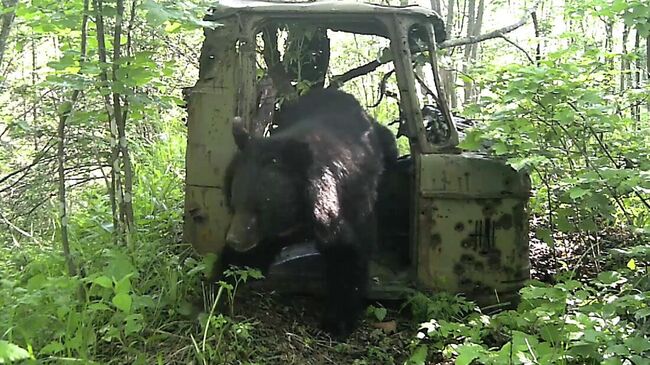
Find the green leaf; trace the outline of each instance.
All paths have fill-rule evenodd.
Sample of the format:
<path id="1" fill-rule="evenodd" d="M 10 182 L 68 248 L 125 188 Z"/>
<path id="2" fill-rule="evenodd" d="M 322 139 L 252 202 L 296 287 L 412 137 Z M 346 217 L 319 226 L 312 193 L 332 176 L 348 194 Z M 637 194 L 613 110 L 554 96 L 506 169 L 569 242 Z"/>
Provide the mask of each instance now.
<path id="1" fill-rule="evenodd" d="M 481 146 L 482 133 L 476 130 L 472 130 L 467 132 L 464 139 L 459 143 L 459 147 L 464 149 L 473 151 L 478 150 Z"/>
<path id="2" fill-rule="evenodd" d="M 616 357 L 610 357 L 601 362 L 601 365 L 619 365 L 623 364 L 620 358 Z"/>
<path id="3" fill-rule="evenodd" d="M 428 346 L 424 345 L 419 345 L 414 352 L 408 359 L 406 364 L 409 365 L 425 365 L 428 352 Z"/>
<path id="4" fill-rule="evenodd" d="M 642 337 L 631 337 L 624 340 L 624 344 L 631 350 L 637 353 L 641 354 L 645 352 L 646 351 L 650 350 L 650 340 L 647 339 Z"/>
<path id="5" fill-rule="evenodd" d="M 574 187 L 569 190 L 569 194 L 570 198 L 575 200 L 584 196 L 590 194 L 590 190 L 585 189 L 578 187 Z"/>
<path id="6" fill-rule="evenodd" d="M 93 283 L 105 288 L 112 288 L 113 283 L 111 279 L 106 276 L 100 276 L 92 280 Z"/>
<path id="7" fill-rule="evenodd" d="M 60 342 L 54 341 L 45 346 L 40 350 L 39 354 L 44 354 L 49 355 L 59 353 L 65 350 L 65 347 Z"/>
<path id="8" fill-rule="evenodd" d="M 3 364 L 23 360 L 32 358 L 32 355 L 26 350 L 18 346 L 13 344 L 6 341 L 0 340 L 0 364 Z"/>
<path id="9" fill-rule="evenodd" d="M 554 246 L 554 242 L 551 229 L 546 228 L 538 228 L 535 232 L 537 237 L 541 240 L 549 245 L 549 247 L 553 248 Z"/>
<path id="10" fill-rule="evenodd" d="M 609 285 L 620 282 L 622 282 L 627 281 L 623 278 L 619 272 L 613 271 L 609 271 L 607 272 L 603 272 L 599 274 L 598 273 L 597 279 L 600 283 L 604 284 Z"/>
<path id="11" fill-rule="evenodd" d="M 621 344 L 617 344 L 607 348 L 606 352 L 618 355 L 625 356 L 629 356 L 630 354 L 629 348 Z"/>
<path id="12" fill-rule="evenodd" d="M 460 346 L 457 348 L 458 356 L 455 362 L 456 365 L 467 365 L 471 364 L 473 360 L 478 359 L 485 353 L 485 349 L 481 346 L 476 344 L 466 344 Z"/>
<path id="13" fill-rule="evenodd" d="M 42 274 L 39 274 L 32 277 L 28 280 L 26 288 L 29 290 L 37 290 L 43 288 L 47 281 L 47 280 L 46 276 Z"/>
<path id="14" fill-rule="evenodd" d="M 111 310 L 111 308 L 107 305 L 101 302 L 97 302 L 99 303 L 93 303 L 89 305 L 88 304 L 88 309 L 92 311 L 100 311 Z"/>
<path id="15" fill-rule="evenodd" d="M 640 320 L 649 316 L 650 316 L 650 308 L 647 308 L 647 307 L 637 311 L 635 314 L 635 319 Z"/>
<path id="16" fill-rule="evenodd" d="M 571 355 L 588 358 L 594 356 L 598 356 L 598 348 L 597 344 L 578 342 L 570 347 L 568 351 Z"/>
<path id="17" fill-rule="evenodd" d="M 127 313 L 129 313 L 131 308 L 132 302 L 132 298 L 126 293 L 119 293 L 113 297 L 112 302 L 117 308 Z"/>
<path id="18" fill-rule="evenodd" d="M 128 294 L 131 289 L 130 276 L 131 275 L 128 275 L 121 280 L 117 282 L 116 281 L 115 289 L 115 293 L 117 294 L 122 293 L 126 293 Z"/>
<path id="19" fill-rule="evenodd" d="M 379 307 L 374 309 L 374 314 L 376 319 L 381 322 L 382 321 L 384 320 L 387 314 L 387 310 L 386 309 L 382 307 Z"/>
<path id="20" fill-rule="evenodd" d="M 145 17 L 148 23 L 153 27 L 157 27 L 163 24 L 170 18 L 170 14 L 159 4 L 151 0 L 145 0 L 141 6 L 148 12 Z"/>
<path id="21" fill-rule="evenodd" d="M 634 365 L 650 365 L 650 359 L 647 359 L 649 358 L 643 356 L 633 355 L 634 356 L 630 356 L 630 359 Z"/>
<path id="22" fill-rule="evenodd" d="M 124 327 L 125 334 L 130 335 L 128 334 L 140 332 L 139 331 L 143 328 L 143 316 L 140 314 L 131 314 L 125 318 L 125 329 Z"/>
<path id="23" fill-rule="evenodd" d="M 496 155 L 502 155 L 508 152 L 508 146 L 504 143 L 500 142 L 496 142 L 492 147 L 492 149 Z"/>

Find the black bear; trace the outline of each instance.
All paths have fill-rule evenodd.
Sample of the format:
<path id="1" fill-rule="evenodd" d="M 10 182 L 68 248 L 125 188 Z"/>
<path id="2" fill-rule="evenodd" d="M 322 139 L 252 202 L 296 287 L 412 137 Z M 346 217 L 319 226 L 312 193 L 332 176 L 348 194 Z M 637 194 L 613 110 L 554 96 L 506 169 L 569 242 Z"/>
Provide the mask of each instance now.
<path id="1" fill-rule="evenodd" d="M 251 254 L 253 264 L 260 266 L 268 265 L 283 244 L 313 239 L 324 260 L 327 298 L 323 322 L 325 329 L 337 337 L 345 337 L 353 330 L 362 308 L 367 287 L 369 258 L 376 241 L 376 222 L 375 207 L 378 185 L 385 164 L 397 158 L 397 147 L 391 132 L 369 117 L 353 96 L 334 89 L 316 89 L 284 105 L 277 115 L 278 127 L 269 137 L 252 137 L 238 118 L 233 124 L 233 132 L 239 151 L 230 165 L 226 187 L 227 201 L 233 216 L 227 235 L 227 252 L 243 255 Z"/>

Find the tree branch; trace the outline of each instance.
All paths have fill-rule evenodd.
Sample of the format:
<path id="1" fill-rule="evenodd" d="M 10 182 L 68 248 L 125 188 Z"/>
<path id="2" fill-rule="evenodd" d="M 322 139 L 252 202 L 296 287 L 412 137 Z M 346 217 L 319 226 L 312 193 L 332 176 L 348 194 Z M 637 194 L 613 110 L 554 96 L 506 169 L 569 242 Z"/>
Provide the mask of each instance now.
<path id="1" fill-rule="evenodd" d="M 500 37 L 510 44 L 512 45 L 522 52 L 523 52 L 530 62 L 531 64 L 535 64 L 535 62 L 533 59 L 525 49 L 514 42 L 504 35 L 501 35 Z"/>
<path id="2" fill-rule="evenodd" d="M 471 36 L 460 38 L 450 39 L 439 44 L 438 48 L 442 49 L 481 42 L 483 41 L 500 37 L 517 29 L 526 24 L 529 18 L 538 6 L 541 0 L 536 0 L 530 8 L 528 8 L 520 20 L 516 23 L 476 36 Z"/>
<path id="3" fill-rule="evenodd" d="M 4 182 L 12 177 L 21 173 L 29 170 L 35 166 L 46 156 L 47 152 L 57 144 L 53 144 L 49 143 L 54 139 L 50 137 L 50 140 L 46 143 L 44 148 L 37 154 L 30 164 L 16 170 L 0 178 L 0 184 L 4 183 Z"/>
<path id="4" fill-rule="evenodd" d="M 2 20 L 0 31 L 0 66 L 2 63 L 4 53 L 11 29 L 11 27 L 15 17 L 15 9 L 6 12 L 0 16 L 0 20 Z M 13 7 L 17 4 L 18 0 L 5 0 L 0 2 L 5 10 L 6 9 Z"/>
<path id="5" fill-rule="evenodd" d="M 525 12 L 521 19 L 517 22 L 508 26 L 503 27 L 481 35 L 450 39 L 437 45 L 437 49 L 450 48 L 470 44 L 478 43 L 487 40 L 501 37 L 505 34 L 512 32 L 527 23 L 528 19 L 542 0 L 536 0 L 534 4 L 529 8 Z M 353 79 L 367 74 L 374 71 L 382 65 L 387 63 L 392 62 L 392 58 L 387 58 L 382 62 L 375 60 L 348 71 L 340 75 L 331 78 L 330 87 L 338 88 L 343 84 Z"/>

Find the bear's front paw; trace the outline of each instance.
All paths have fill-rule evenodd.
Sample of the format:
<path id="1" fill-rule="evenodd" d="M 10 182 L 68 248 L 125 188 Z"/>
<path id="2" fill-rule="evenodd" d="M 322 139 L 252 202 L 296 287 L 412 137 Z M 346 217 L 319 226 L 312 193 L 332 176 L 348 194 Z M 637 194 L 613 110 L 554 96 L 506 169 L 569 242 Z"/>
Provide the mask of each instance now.
<path id="1" fill-rule="evenodd" d="M 333 339 L 337 341 L 342 341 L 346 340 L 355 328 L 355 321 L 347 318 L 338 318 L 330 316 L 323 319 L 321 326 L 324 331 L 328 332 Z"/>

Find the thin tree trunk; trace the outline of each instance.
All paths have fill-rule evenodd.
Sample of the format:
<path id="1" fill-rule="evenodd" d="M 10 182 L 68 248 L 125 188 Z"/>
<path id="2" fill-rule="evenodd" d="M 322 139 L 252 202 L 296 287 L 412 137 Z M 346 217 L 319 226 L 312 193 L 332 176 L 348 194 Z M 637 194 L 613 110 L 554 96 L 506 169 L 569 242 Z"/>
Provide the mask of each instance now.
<path id="1" fill-rule="evenodd" d="M 117 127 L 111 111 L 111 98 L 107 93 L 104 98 L 109 125 L 109 129 L 111 149 L 109 164 L 111 167 L 109 196 L 111 201 L 112 216 L 116 243 L 121 242 L 123 237 L 120 215 L 118 208 L 121 204 L 121 186 L 119 168 L 120 170 L 119 157 L 119 143 Z M 104 37 L 103 5 L 103 0 L 93 0 L 93 5 L 96 21 L 96 28 L 98 47 L 98 55 L 100 62 L 105 64 L 107 62 L 105 36 Z M 104 87 L 108 86 L 108 75 L 104 68 L 100 74 Z"/>
<path id="2" fill-rule="evenodd" d="M 12 24 L 15 17 L 15 12 L 12 8 L 12 10 L 5 13 L 0 16 L 1 23 L 0 30 L 0 67 L 2 64 L 4 53 L 11 29 Z M 10 8 L 16 6 L 19 0 L 2 0 L 3 9 Z"/>
<path id="3" fill-rule="evenodd" d="M 132 231 L 134 220 L 134 216 L 132 202 L 132 183 L 133 179 L 132 166 L 129 154 L 126 133 L 126 119 L 127 113 L 125 109 L 123 113 L 121 102 L 121 97 L 119 93 L 114 92 L 113 97 L 114 119 L 117 127 L 119 144 L 119 150 L 121 154 L 122 164 L 124 171 L 124 186 L 120 209 L 123 213 L 125 220 L 126 237 L 128 242 L 130 232 Z M 117 75 L 119 68 L 119 60 L 121 57 L 121 47 L 122 23 L 124 11 L 124 0 L 117 0 L 117 9 L 113 45 L 113 64 L 112 69 L 114 82 L 117 81 Z"/>
<path id="4" fill-rule="evenodd" d="M 58 190 L 60 210 L 59 220 L 63 254 L 67 265 L 69 275 L 74 276 L 78 274 L 76 266 L 72 257 L 69 243 L 68 228 L 68 217 L 66 193 L 65 178 L 65 141 L 66 137 L 65 130 L 67 121 L 72 114 L 76 103 L 80 94 L 80 90 L 74 90 L 71 97 L 68 110 L 60 115 L 57 131 L 58 133 L 58 150 L 57 154 L 58 172 Z M 84 14 L 82 18 L 81 37 L 80 64 L 85 61 L 87 44 L 87 36 L 88 4 L 89 0 L 84 0 Z"/>
<path id="5" fill-rule="evenodd" d="M 468 14 L 467 29 L 467 37 L 472 37 L 474 34 L 474 29 L 476 21 L 476 0 L 468 0 L 467 7 Z M 472 49 L 473 45 L 469 44 L 464 47 L 463 65 L 462 69 L 464 74 L 467 74 L 470 68 L 471 60 Z M 471 89 L 472 85 L 471 81 L 466 78 L 464 80 L 464 103 L 469 103 L 471 96 Z"/>
<path id="6" fill-rule="evenodd" d="M 622 49 L 620 71 L 620 89 L 622 93 L 626 89 L 628 74 L 630 67 L 629 63 L 626 59 L 628 50 L 627 49 L 627 45 L 630 29 L 629 25 L 624 25 L 624 28 L 622 36 Z"/>
<path id="7" fill-rule="evenodd" d="M 36 90 L 37 77 L 36 74 L 36 65 L 37 61 L 36 52 L 36 46 L 34 38 L 34 34 L 32 31 L 31 38 L 31 67 L 32 65 L 31 74 L 31 82 L 32 90 Z M 37 125 L 38 111 L 38 105 L 37 98 L 34 97 L 32 101 L 32 125 Z M 37 151 L 39 150 L 39 137 L 37 132 L 34 136 L 34 150 Z"/>
<path id="8" fill-rule="evenodd" d="M 447 37 L 451 38 L 452 36 L 454 16 L 455 0 L 448 0 L 447 9 L 446 19 L 445 30 L 447 34 Z"/>
<path id="9" fill-rule="evenodd" d="M 650 84 L 650 35 L 646 37 L 646 74 L 645 81 L 646 79 L 646 84 Z M 646 105 L 647 110 L 650 114 L 650 101 L 649 99 Z"/>
<path id="10" fill-rule="evenodd" d="M 441 15 L 441 7 L 440 0 L 431 0 L 430 2 L 432 10 L 433 10 L 440 15 Z"/>
<path id="11" fill-rule="evenodd" d="M 541 47 L 541 40 L 540 36 L 539 23 L 536 10 L 535 11 L 531 13 L 534 29 L 535 38 L 537 43 L 536 45 L 535 60 L 535 64 L 538 65 L 541 60 L 542 55 L 541 57 L 542 52 Z M 571 28 L 571 25 L 569 25 L 569 28 Z"/>
<path id="12" fill-rule="evenodd" d="M 442 77 L 445 91 L 448 93 L 450 101 L 450 105 L 452 109 L 457 109 L 457 97 L 455 83 L 456 82 L 453 67 L 449 67 L 451 68 L 448 70 L 441 69 Z M 448 0 L 447 9 L 445 29 L 448 38 L 451 38 L 452 36 L 454 21 L 455 4 L 456 4 L 455 0 Z"/>
<path id="13" fill-rule="evenodd" d="M 614 27 L 613 21 L 606 19 L 602 19 L 605 24 L 606 36 L 605 44 L 605 48 L 608 54 L 613 54 L 613 25 Z M 614 62 L 612 58 L 606 58 L 606 64 L 608 64 L 610 70 L 614 70 Z"/>
<path id="14" fill-rule="evenodd" d="M 479 0 L 473 32 L 473 36 L 476 36 L 480 34 L 482 29 L 482 24 L 484 13 L 484 0 Z M 470 45 L 471 49 L 470 61 L 473 65 L 477 61 L 478 57 L 478 50 L 480 45 L 479 43 L 475 43 Z M 470 94 L 470 101 L 476 101 L 477 93 L 474 83 L 471 83 Z"/>
<path id="15" fill-rule="evenodd" d="M 637 57 L 634 68 L 633 77 L 633 85 L 634 89 L 639 89 L 641 86 L 641 75 L 642 69 L 641 58 Z M 637 129 L 640 121 L 640 104 L 638 103 L 632 107 L 632 117 L 637 123 Z M 638 52 L 640 45 L 640 33 L 638 28 L 635 33 L 634 51 Z"/>
<path id="16" fill-rule="evenodd" d="M 478 8 L 477 10 L 474 29 L 473 30 L 473 36 L 480 35 L 482 28 L 482 24 L 484 12 L 484 0 L 479 0 Z M 471 56 L 472 60 L 477 59 L 478 50 L 479 46 L 479 43 L 475 43 L 471 45 Z"/>

